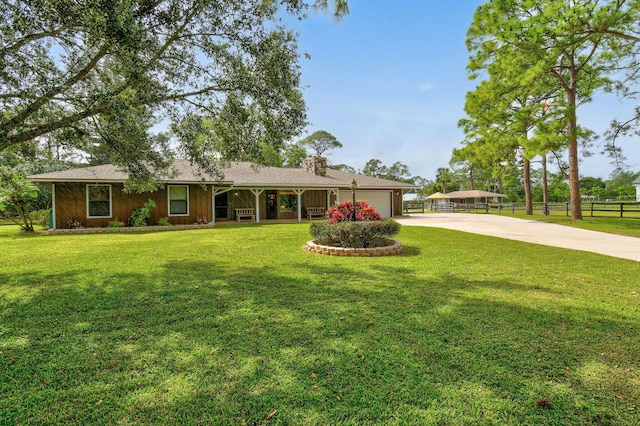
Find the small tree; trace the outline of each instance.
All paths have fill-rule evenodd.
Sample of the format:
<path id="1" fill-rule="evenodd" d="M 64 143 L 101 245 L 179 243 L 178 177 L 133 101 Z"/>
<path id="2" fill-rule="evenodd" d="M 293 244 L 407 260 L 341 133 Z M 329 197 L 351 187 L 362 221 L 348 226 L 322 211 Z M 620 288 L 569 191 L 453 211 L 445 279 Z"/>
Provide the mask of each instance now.
<path id="1" fill-rule="evenodd" d="M 23 232 L 34 232 L 33 223 L 30 214 L 29 202 L 37 197 L 39 190 L 37 186 L 27 181 L 24 175 L 16 172 L 12 169 L 6 166 L 0 166 L 0 215 L 19 225 Z M 13 211 L 17 214 L 18 220 L 8 212 Z"/>
<path id="2" fill-rule="evenodd" d="M 147 203 L 145 203 L 143 207 L 135 208 L 131 214 L 127 221 L 128 225 L 134 227 L 138 227 L 147 226 L 147 221 L 151 216 L 151 211 L 155 206 L 155 200 L 149 199 Z"/>
<path id="3" fill-rule="evenodd" d="M 325 131 L 321 130 L 322 131 L 317 131 L 303 139 L 299 143 L 300 146 L 307 147 L 313 150 L 315 154 L 319 157 L 321 157 L 323 153 L 331 149 L 340 148 L 343 146 L 335 137 L 329 133 Z"/>
<path id="4" fill-rule="evenodd" d="M 384 176 L 388 174 L 388 168 L 378 159 L 373 158 L 366 162 L 362 171 L 363 174 L 369 176 L 382 178 Z"/>
<path id="5" fill-rule="evenodd" d="M 301 168 L 303 161 L 307 156 L 306 150 L 298 143 L 292 143 L 285 146 L 283 154 L 284 161 L 283 162 L 284 167 L 291 168 Z"/>

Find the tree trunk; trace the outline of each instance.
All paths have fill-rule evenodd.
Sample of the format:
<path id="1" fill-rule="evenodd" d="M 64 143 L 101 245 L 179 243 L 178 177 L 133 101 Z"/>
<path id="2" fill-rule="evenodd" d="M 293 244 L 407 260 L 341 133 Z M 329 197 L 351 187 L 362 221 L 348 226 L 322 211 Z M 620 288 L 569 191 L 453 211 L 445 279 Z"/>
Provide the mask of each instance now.
<path id="1" fill-rule="evenodd" d="M 26 203 L 16 203 L 16 209 L 18 213 L 22 220 L 21 230 L 24 232 L 34 232 L 33 225 L 30 218 L 28 208 L 26 207 Z"/>
<path id="2" fill-rule="evenodd" d="M 524 158 L 523 177 L 524 181 L 525 199 L 525 215 L 533 215 L 532 197 L 531 188 L 530 164 L 530 160 Z"/>
<path id="3" fill-rule="evenodd" d="M 579 165 L 577 131 L 576 93 L 577 89 L 577 72 L 573 66 L 570 70 L 570 80 L 567 92 L 568 119 L 567 123 L 568 141 L 569 175 L 570 202 L 571 206 L 573 220 L 582 220 L 581 203 L 579 181 Z"/>
<path id="4" fill-rule="evenodd" d="M 547 166 L 547 162 L 546 153 L 542 155 L 542 179 L 543 211 L 545 216 L 549 216 L 548 199 L 548 189 Z"/>
<path id="5" fill-rule="evenodd" d="M 471 190 L 475 190 L 475 183 L 473 167 L 471 166 L 469 170 L 470 178 Z"/>

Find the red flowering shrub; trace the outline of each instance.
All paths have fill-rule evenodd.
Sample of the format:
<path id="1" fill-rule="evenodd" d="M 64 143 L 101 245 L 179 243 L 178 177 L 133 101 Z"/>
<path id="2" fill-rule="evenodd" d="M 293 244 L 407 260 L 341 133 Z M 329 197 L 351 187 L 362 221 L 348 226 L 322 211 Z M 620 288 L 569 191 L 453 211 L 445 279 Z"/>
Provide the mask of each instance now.
<path id="1" fill-rule="evenodd" d="M 354 212 L 352 201 L 347 201 L 332 207 L 328 210 L 327 214 L 330 224 L 335 224 L 344 221 L 352 221 Z M 371 206 L 366 203 L 366 201 L 356 200 L 356 221 L 378 221 L 382 219 L 382 216 Z"/>
<path id="2" fill-rule="evenodd" d="M 310 233 L 319 244 L 342 247 L 364 248 L 371 247 L 381 247 L 391 244 L 390 238 L 398 233 L 400 225 L 391 219 L 385 219 L 371 206 L 364 201 L 356 201 L 355 212 L 357 221 L 353 221 L 354 210 L 352 201 L 346 201 L 327 210 L 328 222 L 316 222 L 311 225 Z"/>

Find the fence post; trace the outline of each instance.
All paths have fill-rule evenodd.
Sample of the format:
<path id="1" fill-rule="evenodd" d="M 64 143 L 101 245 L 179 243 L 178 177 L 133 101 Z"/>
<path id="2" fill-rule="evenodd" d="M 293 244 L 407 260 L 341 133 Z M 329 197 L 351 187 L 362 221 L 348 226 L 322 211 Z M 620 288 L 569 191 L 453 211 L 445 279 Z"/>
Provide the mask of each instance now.
<path id="1" fill-rule="evenodd" d="M 515 203 L 512 203 L 512 215 L 516 214 L 515 213 Z"/>
<path id="2" fill-rule="evenodd" d="M 621 202 L 620 205 L 620 217 L 623 218 L 624 205 L 625 204 Z"/>
<path id="3" fill-rule="evenodd" d="M 592 201 L 590 210 L 591 212 L 591 217 L 594 217 L 594 204 Z"/>
<path id="4" fill-rule="evenodd" d="M 569 214 L 569 202 L 566 202 L 566 215 L 568 218 Z"/>

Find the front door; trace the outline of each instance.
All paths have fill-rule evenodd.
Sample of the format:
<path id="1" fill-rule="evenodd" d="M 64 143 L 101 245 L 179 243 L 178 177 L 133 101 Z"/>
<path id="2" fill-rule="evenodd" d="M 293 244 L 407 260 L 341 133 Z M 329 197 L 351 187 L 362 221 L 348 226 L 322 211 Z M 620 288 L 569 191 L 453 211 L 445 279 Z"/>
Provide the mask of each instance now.
<path id="1" fill-rule="evenodd" d="M 266 214 L 268 219 L 278 219 L 278 208 L 277 191 L 265 191 L 266 197 L 266 202 L 267 210 Z"/>
<path id="2" fill-rule="evenodd" d="M 215 219 L 229 219 L 228 191 L 220 194 L 215 195 Z"/>

